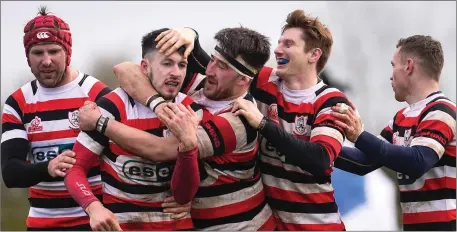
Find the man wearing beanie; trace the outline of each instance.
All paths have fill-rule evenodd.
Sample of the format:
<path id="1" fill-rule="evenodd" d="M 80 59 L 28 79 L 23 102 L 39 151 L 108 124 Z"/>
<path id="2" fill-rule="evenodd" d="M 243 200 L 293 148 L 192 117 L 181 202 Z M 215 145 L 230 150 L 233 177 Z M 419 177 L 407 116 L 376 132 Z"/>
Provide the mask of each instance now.
<path id="1" fill-rule="evenodd" d="M 69 26 L 60 18 L 54 15 L 49 15 L 46 11 L 46 7 L 41 7 L 38 15 L 27 23 L 24 29 L 24 46 L 28 64 L 36 79 L 24 85 L 9 96 L 5 103 L 2 115 L 1 166 L 4 183 L 9 188 L 30 188 L 30 209 L 26 224 L 28 230 L 90 230 L 89 218 L 83 210 L 73 199 L 67 191 L 63 180 L 67 170 L 71 168 L 75 161 L 74 154 L 71 150 L 80 131 L 78 119 L 78 110 L 86 100 L 95 101 L 110 91 L 107 86 L 95 78 L 71 68 L 70 64 L 72 49 L 72 39 Z M 97 160 L 92 166 L 88 173 L 91 190 L 100 197 L 102 187 L 100 179 L 99 163 Z"/>

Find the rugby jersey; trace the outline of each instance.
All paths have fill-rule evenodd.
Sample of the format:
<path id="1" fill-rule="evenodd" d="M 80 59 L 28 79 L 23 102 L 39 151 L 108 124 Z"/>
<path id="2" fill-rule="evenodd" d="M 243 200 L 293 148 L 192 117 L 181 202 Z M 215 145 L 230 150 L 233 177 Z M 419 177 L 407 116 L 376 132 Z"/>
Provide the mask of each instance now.
<path id="1" fill-rule="evenodd" d="M 330 165 L 323 176 L 317 177 L 293 163 L 288 163 L 284 155 L 277 151 L 273 145 L 263 137 L 260 138 L 260 168 L 268 202 L 274 213 L 279 230 L 345 230 L 344 226 L 336 204 L 330 176 L 333 162 L 341 150 L 344 139 L 344 131 L 334 123 L 334 117 L 330 115 L 331 107 L 339 103 L 351 104 L 345 95 L 337 89 L 328 87 L 321 80 L 314 86 L 305 90 L 290 90 L 285 87 L 284 83 L 275 73 L 274 68 L 264 67 L 251 85 L 251 92 L 257 102 L 258 109 L 267 117 L 288 133 L 304 141 L 316 142 L 323 145 L 329 155 Z"/>
<path id="2" fill-rule="evenodd" d="M 106 85 L 89 75 L 79 72 L 77 78 L 69 83 L 55 88 L 46 88 L 40 85 L 37 80 L 33 80 L 14 92 L 5 102 L 2 117 L 2 146 L 12 146 L 16 143 L 22 144 L 25 139 L 31 148 L 26 160 L 31 163 L 46 162 L 66 150 L 71 150 L 80 131 L 78 120 L 78 110 L 86 100 L 95 101 L 111 90 Z M 59 229 L 75 230 L 88 228 L 89 218 L 83 210 L 73 199 L 65 187 L 63 178 L 57 177 L 37 184 L 29 189 L 30 199 L 30 208 L 26 223 L 29 230 L 38 229 L 42 230 Z M 100 197 L 102 188 L 100 179 L 99 166 L 97 162 L 89 172 L 89 182 L 95 194 Z"/>
<path id="3" fill-rule="evenodd" d="M 248 124 L 247 120 L 243 117 L 234 116 L 230 111 L 234 100 L 226 101 L 213 101 L 204 96 L 203 91 L 199 90 L 192 95 L 193 100 L 214 115 L 208 120 L 204 121 L 197 131 L 199 155 L 202 160 L 200 167 L 201 184 L 192 202 L 191 215 L 196 229 L 215 230 L 275 230 L 275 224 L 270 207 L 266 203 L 264 190 L 257 166 L 257 152 L 258 148 L 257 131 Z M 252 95 L 246 93 L 243 97 L 248 100 L 253 101 Z"/>
<path id="4" fill-rule="evenodd" d="M 454 103 L 448 99 L 440 92 L 436 92 L 425 99 L 400 110 L 383 130 L 380 137 L 389 142 L 395 145 L 406 146 L 425 146 L 434 150 L 438 155 L 440 159 L 430 170 L 420 177 L 415 179 L 401 173 L 397 173 L 397 177 L 400 191 L 400 200 L 403 217 L 403 226 L 405 230 L 448 230 L 452 227 L 455 231 L 456 215 L 456 140 L 455 136 L 456 124 L 456 107 Z"/>
<path id="5" fill-rule="evenodd" d="M 128 152 L 98 132 L 80 132 L 74 149 L 74 153 L 88 153 L 99 156 L 103 161 L 101 165 L 101 173 L 103 185 L 103 205 L 115 214 L 123 230 L 188 230 L 194 228 L 190 216 L 177 220 L 171 218 L 172 213 L 164 213 L 161 205 L 167 196 L 172 196 L 170 184 L 175 161 L 165 162 L 155 162 L 140 157 Z M 124 124 L 160 137 L 165 137 L 168 133 L 165 126 L 151 109 L 135 101 L 121 88 L 118 88 L 97 102 L 102 114 Z M 198 104 L 193 103 L 192 99 L 180 92 L 174 99 L 176 103 L 180 103 L 186 106 L 190 105 L 201 116 Z"/>

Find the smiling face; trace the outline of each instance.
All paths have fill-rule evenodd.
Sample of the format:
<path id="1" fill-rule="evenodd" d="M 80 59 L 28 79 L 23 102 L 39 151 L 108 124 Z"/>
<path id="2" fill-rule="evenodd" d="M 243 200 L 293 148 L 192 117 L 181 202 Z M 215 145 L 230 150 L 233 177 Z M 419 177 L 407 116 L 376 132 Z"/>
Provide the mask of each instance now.
<path id="1" fill-rule="evenodd" d="M 29 52 L 29 57 L 31 70 L 34 75 L 40 84 L 45 87 L 49 88 L 58 87 L 64 78 L 65 74 L 66 62 L 66 55 L 64 49 L 60 45 L 54 44 L 40 44 L 32 47 Z"/>
<path id="2" fill-rule="evenodd" d="M 182 85 L 184 78 L 186 74 L 187 62 L 183 55 L 178 52 L 176 52 L 167 57 L 163 53 L 157 52 L 153 52 L 148 55 L 141 61 L 141 65 L 142 69 L 146 70 L 148 76 L 155 90 L 165 99 L 170 100 L 177 96 Z"/>
<path id="3" fill-rule="evenodd" d="M 278 44 L 274 51 L 277 62 L 278 62 L 276 74 L 281 78 L 285 77 L 294 76 L 302 72 L 308 65 L 309 56 L 310 56 L 309 52 L 305 52 L 305 42 L 302 38 L 303 34 L 302 30 L 299 28 L 291 28 L 284 31 L 284 32 L 279 39 Z M 289 62 L 285 64 L 279 63 L 280 59 L 285 59 Z"/>

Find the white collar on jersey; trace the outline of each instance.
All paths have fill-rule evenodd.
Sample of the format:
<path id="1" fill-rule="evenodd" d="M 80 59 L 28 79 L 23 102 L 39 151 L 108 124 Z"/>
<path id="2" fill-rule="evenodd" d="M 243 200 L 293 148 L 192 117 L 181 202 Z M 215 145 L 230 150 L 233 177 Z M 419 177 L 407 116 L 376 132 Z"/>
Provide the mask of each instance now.
<path id="1" fill-rule="evenodd" d="M 77 87 L 80 80 L 83 78 L 84 74 L 84 73 L 78 71 L 78 76 L 72 81 L 62 86 L 51 88 L 47 88 L 43 86 L 37 81 L 37 85 L 40 92 L 47 94 L 57 94 L 71 90 L 73 88 Z"/>
<path id="2" fill-rule="evenodd" d="M 222 101 L 217 101 L 209 99 L 203 94 L 203 89 L 200 89 L 200 90 L 196 92 L 191 96 L 194 101 L 200 105 L 204 107 L 213 115 L 228 109 L 231 107 L 234 100 Z M 240 98 L 244 98 L 248 93 L 249 92 L 245 92 Z"/>

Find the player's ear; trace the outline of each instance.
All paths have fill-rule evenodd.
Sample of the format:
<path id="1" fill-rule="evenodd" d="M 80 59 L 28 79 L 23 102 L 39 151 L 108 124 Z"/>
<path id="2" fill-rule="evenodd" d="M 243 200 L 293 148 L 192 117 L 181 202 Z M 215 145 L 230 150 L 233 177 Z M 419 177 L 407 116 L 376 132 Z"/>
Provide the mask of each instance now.
<path id="1" fill-rule="evenodd" d="M 243 86 L 250 83 L 251 81 L 251 79 L 245 76 L 237 74 L 239 75 L 239 77 L 237 81 L 237 85 L 242 86 Z"/>

